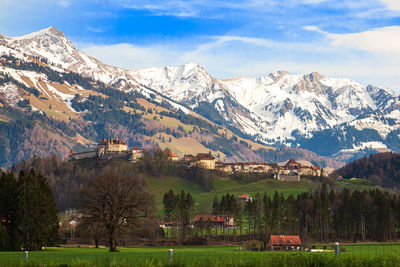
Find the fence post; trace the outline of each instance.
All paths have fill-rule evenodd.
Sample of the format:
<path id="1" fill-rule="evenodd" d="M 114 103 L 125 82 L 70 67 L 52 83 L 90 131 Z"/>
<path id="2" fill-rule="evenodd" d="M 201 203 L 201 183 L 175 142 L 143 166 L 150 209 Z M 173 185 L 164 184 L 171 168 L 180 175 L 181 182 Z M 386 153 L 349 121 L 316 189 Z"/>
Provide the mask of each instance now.
<path id="1" fill-rule="evenodd" d="M 338 256 L 339 254 L 339 243 L 337 242 L 335 242 L 334 246 L 335 256 Z"/>
<path id="2" fill-rule="evenodd" d="M 168 253 L 169 261 L 172 262 L 173 254 L 173 249 L 169 249 Z"/>

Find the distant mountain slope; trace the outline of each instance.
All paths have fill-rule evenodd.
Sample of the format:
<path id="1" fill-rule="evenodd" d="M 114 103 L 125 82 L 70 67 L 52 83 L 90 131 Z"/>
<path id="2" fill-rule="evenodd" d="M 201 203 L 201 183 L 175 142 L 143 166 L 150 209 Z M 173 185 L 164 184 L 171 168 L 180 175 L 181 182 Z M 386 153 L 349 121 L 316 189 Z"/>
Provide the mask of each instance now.
<path id="1" fill-rule="evenodd" d="M 368 157 L 364 157 L 347 164 L 334 172 L 334 175 L 339 175 L 346 179 L 355 178 L 363 178 L 367 179 L 375 184 L 387 187 L 394 187 L 398 188 L 400 185 L 400 154 L 394 153 L 382 153 L 371 155 Z"/>
<path id="2" fill-rule="evenodd" d="M 105 123 L 100 114 L 107 108 L 101 99 L 107 99 L 108 112 L 122 112 L 136 114 L 142 128 L 131 143 L 148 145 L 156 143 L 166 147 L 165 139 L 181 154 L 194 152 L 190 147 L 206 150 L 211 149 L 225 160 L 263 160 L 268 153 L 274 154 L 267 145 L 279 147 L 286 146 L 304 148 L 325 156 L 345 161 L 374 151 L 400 150 L 400 126 L 399 96 L 388 90 L 370 86 L 365 87 L 351 80 L 329 78 L 316 73 L 304 75 L 292 75 L 286 72 L 276 72 L 260 78 L 235 78 L 222 80 L 212 77 L 204 68 L 193 62 L 181 66 L 155 67 L 131 70 L 106 65 L 76 49 L 63 33 L 51 27 L 38 32 L 18 37 L 5 37 L 0 35 L 0 91 L 4 104 L 23 109 L 29 107 L 43 112 L 48 116 L 67 123 L 79 121 L 80 127 L 92 127 L 90 136 L 82 128 L 76 131 L 86 145 L 95 143 L 105 134 L 111 134 L 130 139 L 132 134 L 125 121 L 112 125 L 112 119 L 107 119 L 108 127 L 98 128 Z M 330 166 L 339 166 L 340 162 L 334 161 Z M 181 134 L 172 135 L 172 130 Z"/>
<path id="3" fill-rule="evenodd" d="M 131 147 L 138 145 L 147 148 L 157 145 L 163 148 L 168 147 L 182 157 L 185 153 L 194 153 L 211 151 L 219 160 L 234 161 L 258 161 L 271 160 L 275 154 L 282 158 L 289 158 L 294 155 L 290 150 L 283 152 L 275 152 L 275 148 L 254 142 L 239 130 L 232 127 L 233 131 L 212 121 L 150 88 L 134 85 L 134 80 L 117 79 L 114 75 L 121 74 L 124 70 L 104 65 L 94 59 L 83 60 L 85 54 L 76 50 L 63 34 L 52 28 L 26 36 L 14 38 L 0 37 L 0 166 L 6 167 L 35 155 L 43 157 L 56 152 L 60 157 L 65 158 L 70 150 L 81 151 L 93 148 L 102 139 L 111 137 L 124 139 Z M 309 158 L 330 166 L 340 166 L 340 162 L 314 155 Z M 109 84 L 103 82 L 105 71 L 112 78 Z M 90 66 L 96 63 L 97 67 L 90 72 L 86 72 Z M 301 158 L 303 154 L 295 152 L 296 156 Z M 82 71 L 82 75 L 74 71 Z"/>

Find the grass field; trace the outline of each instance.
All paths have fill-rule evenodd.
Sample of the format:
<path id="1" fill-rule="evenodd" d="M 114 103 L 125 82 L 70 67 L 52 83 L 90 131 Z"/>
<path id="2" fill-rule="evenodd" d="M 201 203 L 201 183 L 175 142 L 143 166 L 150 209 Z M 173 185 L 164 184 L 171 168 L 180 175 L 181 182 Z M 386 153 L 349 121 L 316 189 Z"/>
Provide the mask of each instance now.
<path id="1" fill-rule="evenodd" d="M 196 203 L 196 212 L 208 214 L 211 210 L 213 200 L 216 194 L 220 199 L 223 194 L 229 193 L 238 196 L 242 194 L 250 194 L 254 197 L 258 191 L 262 196 L 265 191 L 271 198 L 276 190 L 281 193 L 286 197 L 292 193 L 295 197 L 300 193 L 318 189 L 322 183 L 306 180 L 299 182 L 285 182 L 269 179 L 262 180 L 255 182 L 243 184 L 231 179 L 223 179 L 215 177 L 213 179 L 214 188 L 208 192 L 202 187 L 188 181 L 175 177 L 168 177 L 160 178 L 148 177 L 148 191 L 153 194 L 155 198 L 156 204 L 158 210 L 162 210 L 162 201 L 164 193 L 165 193 L 171 189 L 176 192 L 183 190 L 191 193 Z M 356 181 L 346 182 L 339 182 L 337 186 L 361 190 L 375 188 L 371 184 L 367 184 Z"/>
<path id="2" fill-rule="evenodd" d="M 363 243 L 358 244 L 356 243 L 352 244 L 348 244 L 344 243 L 339 246 L 345 248 L 345 252 L 341 253 L 346 255 L 363 256 L 367 256 L 388 255 L 395 254 L 400 255 L 400 243 L 369 243 L 371 244 Z M 333 250 L 333 244 L 328 244 L 330 245 L 325 245 L 328 250 Z M 315 246 L 317 248 L 323 248 L 324 245 L 320 244 Z"/>
<path id="3" fill-rule="evenodd" d="M 286 252 L 247 252 L 237 250 L 237 247 L 230 247 L 226 246 L 222 247 L 178 247 L 174 248 L 172 265 L 168 262 L 168 247 L 144 248 L 121 248 L 119 253 L 109 253 L 107 249 L 83 248 L 50 248 L 43 251 L 33 252 L 29 252 L 29 260 L 24 259 L 24 252 L 0 252 L 0 266 L 118 266 L 231 266 L 399 266 L 400 262 L 399 252 L 400 244 L 397 243 L 390 246 L 386 244 L 387 248 L 384 254 L 378 255 L 367 254 L 357 255 L 353 255 L 351 251 L 341 253 L 339 257 L 335 257 L 332 253 Z M 366 245 L 369 246 L 382 246 L 381 245 Z"/>

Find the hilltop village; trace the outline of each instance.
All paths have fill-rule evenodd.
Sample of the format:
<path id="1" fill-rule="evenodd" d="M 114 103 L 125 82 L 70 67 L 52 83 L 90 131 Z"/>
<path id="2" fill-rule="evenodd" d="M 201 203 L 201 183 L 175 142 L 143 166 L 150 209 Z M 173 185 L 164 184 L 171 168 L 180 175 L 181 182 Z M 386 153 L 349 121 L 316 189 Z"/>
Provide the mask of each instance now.
<path id="1" fill-rule="evenodd" d="M 274 177 L 274 179 L 285 181 L 300 181 L 300 176 L 328 176 L 326 172 L 317 165 L 309 166 L 305 166 L 291 158 L 285 165 L 279 165 L 276 163 L 254 162 L 242 162 L 228 163 L 219 161 L 212 155 L 211 151 L 207 153 L 199 153 L 196 155 L 185 155 L 180 159 L 175 153 L 171 151 L 168 156 L 168 160 L 190 167 L 194 166 L 206 169 L 224 172 L 228 174 L 239 173 L 265 173 Z M 128 145 L 122 140 L 118 139 L 104 139 L 98 144 L 97 149 L 90 151 L 75 153 L 71 150 L 69 155 L 68 160 L 77 160 L 85 158 L 96 158 L 101 159 L 122 158 L 126 159 L 132 162 L 136 162 L 143 157 L 143 150 L 136 146 L 132 149 L 129 149 Z"/>

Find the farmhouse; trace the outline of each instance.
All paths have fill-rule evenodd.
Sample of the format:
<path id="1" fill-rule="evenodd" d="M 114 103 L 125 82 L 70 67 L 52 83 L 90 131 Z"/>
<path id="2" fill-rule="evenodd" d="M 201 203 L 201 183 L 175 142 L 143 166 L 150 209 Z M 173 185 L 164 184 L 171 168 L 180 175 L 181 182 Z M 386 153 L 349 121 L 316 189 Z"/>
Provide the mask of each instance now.
<path id="1" fill-rule="evenodd" d="M 173 162 L 177 162 L 179 159 L 177 155 L 173 152 L 172 151 L 168 153 L 168 160 L 172 161 Z"/>
<path id="2" fill-rule="evenodd" d="M 196 227 L 204 227 L 208 225 L 208 226 L 215 227 L 230 227 L 228 228 L 234 227 L 234 219 L 232 216 L 228 215 L 195 215 L 193 222 L 195 228 Z"/>
<path id="3" fill-rule="evenodd" d="M 242 194 L 244 195 L 240 195 L 238 198 L 238 201 L 241 202 L 248 202 L 253 200 L 251 195 L 247 194 Z"/>
<path id="4" fill-rule="evenodd" d="M 268 244 L 269 247 L 274 250 L 278 249 L 279 250 L 298 250 L 301 248 L 302 244 L 300 237 L 297 235 L 271 235 Z"/>

